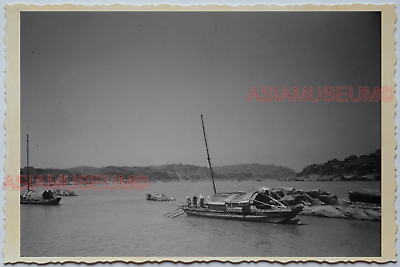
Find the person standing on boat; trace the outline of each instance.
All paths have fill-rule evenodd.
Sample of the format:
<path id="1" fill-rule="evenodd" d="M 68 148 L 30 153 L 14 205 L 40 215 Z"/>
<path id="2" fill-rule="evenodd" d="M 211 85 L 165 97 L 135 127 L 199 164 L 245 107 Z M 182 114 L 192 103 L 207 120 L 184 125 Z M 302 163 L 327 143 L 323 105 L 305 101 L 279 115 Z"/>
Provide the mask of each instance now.
<path id="1" fill-rule="evenodd" d="M 199 200 L 200 204 L 199 202 L 201 208 L 204 208 L 204 198 L 201 194 L 200 197 L 200 202 Z"/>
<path id="2" fill-rule="evenodd" d="M 190 207 L 191 207 L 191 201 L 190 197 L 187 197 L 187 206 Z"/>
<path id="3" fill-rule="evenodd" d="M 193 196 L 193 207 L 195 207 L 196 209 L 197 205 L 197 197 L 195 196 Z"/>

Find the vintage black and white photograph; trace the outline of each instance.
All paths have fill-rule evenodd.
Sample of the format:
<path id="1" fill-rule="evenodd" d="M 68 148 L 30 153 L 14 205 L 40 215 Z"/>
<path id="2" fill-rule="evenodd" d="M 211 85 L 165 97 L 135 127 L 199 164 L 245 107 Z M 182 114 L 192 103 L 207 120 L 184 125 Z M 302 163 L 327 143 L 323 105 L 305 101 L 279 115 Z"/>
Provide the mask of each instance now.
<path id="1" fill-rule="evenodd" d="M 394 89 L 381 87 L 382 13 L 378 11 L 230 12 L 161 12 L 21 11 L 20 16 L 20 175 L 20 257 L 382 257 L 382 174 L 381 169 L 382 127 L 381 106 L 394 98 Z"/>

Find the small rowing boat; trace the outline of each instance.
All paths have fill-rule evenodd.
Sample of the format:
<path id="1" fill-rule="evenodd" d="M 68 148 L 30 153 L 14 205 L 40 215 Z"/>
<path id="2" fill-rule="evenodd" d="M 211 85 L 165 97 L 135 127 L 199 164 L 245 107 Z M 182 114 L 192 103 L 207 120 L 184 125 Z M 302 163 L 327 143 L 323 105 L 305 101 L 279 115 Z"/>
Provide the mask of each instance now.
<path id="1" fill-rule="evenodd" d="M 154 192 L 155 193 L 150 193 L 146 194 L 146 198 L 147 200 L 158 201 L 175 201 L 175 199 L 171 197 L 169 197 L 165 196 L 167 195 L 161 194 Z"/>

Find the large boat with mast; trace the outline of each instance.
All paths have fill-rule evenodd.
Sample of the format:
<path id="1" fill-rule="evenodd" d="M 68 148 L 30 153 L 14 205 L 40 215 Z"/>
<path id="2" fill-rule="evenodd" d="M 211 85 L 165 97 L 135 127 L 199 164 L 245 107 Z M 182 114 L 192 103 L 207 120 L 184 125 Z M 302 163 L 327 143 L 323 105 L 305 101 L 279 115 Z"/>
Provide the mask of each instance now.
<path id="1" fill-rule="evenodd" d="M 205 201 L 200 201 L 200 204 L 192 203 L 184 205 L 174 213 L 173 217 L 176 217 L 185 214 L 192 216 L 223 219 L 262 222 L 297 224 L 301 221 L 295 218 L 302 210 L 303 206 L 288 207 L 283 204 L 268 194 L 268 189 L 264 188 L 257 190 L 253 190 L 249 192 L 240 192 L 218 193 L 215 182 L 209 153 L 203 120 L 203 116 L 201 115 L 202 126 L 209 167 L 214 191 L 215 194 Z"/>
<path id="2" fill-rule="evenodd" d="M 26 204 L 47 205 L 58 205 L 61 200 L 61 196 L 54 196 L 54 194 L 49 190 L 39 191 L 35 191 L 30 189 L 30 185 L 31 181 L 30 176 L 29 155 L 29 137 L 27 133 L 27 178 L 28 182 L 27 191 L 20 195 L 20 204 Z"/>

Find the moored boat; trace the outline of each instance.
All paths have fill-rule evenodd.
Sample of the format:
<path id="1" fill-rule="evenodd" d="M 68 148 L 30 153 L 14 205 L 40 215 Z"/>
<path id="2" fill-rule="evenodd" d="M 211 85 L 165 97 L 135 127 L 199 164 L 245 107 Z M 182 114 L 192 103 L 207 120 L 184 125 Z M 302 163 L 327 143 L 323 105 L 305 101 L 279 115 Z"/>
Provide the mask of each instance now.
<path id="1" fill-rule="evenodd" d="M 56 197 L 51 190 L 45 190 L 44 191 L 38 192 L 31 190 L 30 189 L 30 182 L 28 182 L 28 190 L 24 193 L 20 195 L 20 204 L 27 204 L 48 205 L 58 205 L 62 197 L 58 195 Z M 28 133 L 27 135 L 27 164 L 28 170 L 27 177 L 30 177 L 29 172 L 29 142 Z"/>
<path id="2" fill-rule="evenodd" d="M 251 191 L 246 193 L 242 192 L 223 193 L 215 194 L 203 205 L 196 206 L 188 205 L 182 207 L 182 209 L 187 215 L 212 218 L 248 221 L 258 222 L 281 223 L 297 224 L 300 220 L 294 219 L 302 210 L 302 206 L 291 208 L 286 207 L 282 204 L 277 203 L 268 196 L 262 192 L 256 191 Z"/>
<path id="3" fill-rule="evenodd" d="M 172 216 L 176 217 L 185 214 L 193 216 L 222 219 L 237 220 L 259 222 L 282 223 L 297 224 L 301 221 L 294 218 L 303 210 L 303 206 L 297 206 L 293 208 L 286 207 L 285 205 L 268 194 L 268 190 L 255 190 L 248 192 L 217 193 L 208 148 L 202 114 L 201 118 L 208 161 L 215 194 L 205 202 L 202 198 L 198 206 L 197 203 L 197 197 L 193 197 L 193 202 L 188 198 L 188 204 L 181 207 L 182 214 L 178 212 L 178 214 Z"/>
<path id="4" fill-rule="evenodd" d="M 20 204 L 26 204 L 47 205 L 56 205 L 60 203 L 61 197 L 59 196 L 54 196 L 52 192 L 48 190 L 43 191 L 41 192 L 37 192 L 32 190 L 28 190 L 28 191 L 21 195 L 20 198 Z"/>
<path id="5" fill-rule="evenodd" d="M 158 201 L 175 201 L 175 198 L 169 197 L 168 198 L 165 194 L 161 194 L 154 192 L 155 193 L 150 193 L 146 194 L 146 198 L 147 200 Z"/>

